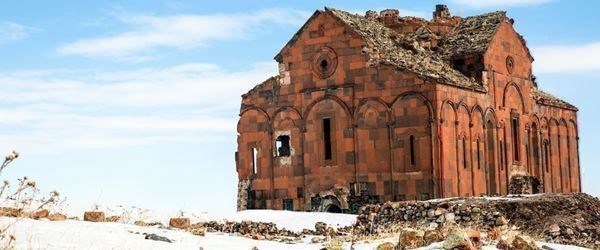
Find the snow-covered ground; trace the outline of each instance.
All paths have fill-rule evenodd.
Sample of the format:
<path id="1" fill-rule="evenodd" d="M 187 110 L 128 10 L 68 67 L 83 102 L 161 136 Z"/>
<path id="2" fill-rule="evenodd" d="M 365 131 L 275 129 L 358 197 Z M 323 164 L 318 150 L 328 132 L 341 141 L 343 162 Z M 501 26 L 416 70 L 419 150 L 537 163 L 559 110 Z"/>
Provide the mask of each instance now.
<path id="1" fill-rule="evenodd" d="M 199 237 L 183 231 L 143 227 L 128 224 L 107 222 L 97 223 L 73 220 L 50 222 L 52 221 L 0 217 L 0 225 L 3 229 L 7 225 L 15 223 L 8 231 L 16 236 L 16 249 L 193 249 L 197 250 L 201 247 L 206 250 L 219 249 L 239 249 L 248 250 L 255 246 L 262 250 L 279 249 L 293 250 L 298 249 L 321 249 L 324 245 L 310 243 L 312 236 L 308 236 L 303 239 L 303 243 L 289 244 L 263 240 L 259 241 L 222 233 L 207 233 L 205 237 Z M 298 231 L 304 228 L 312 229 L 317 221 L 325 222 L 334 227 L 339 227 L 352 224 L 356 217 L 352 215 L 321 213 L 295 212 L 264 210 L 253 210 L 235 213 L 224 217 L 212 217 L 208 215 L 201 216 L 203 220 L 232 221 L 250 220 L 276 223 L 278 227 Z M 353 247 L 358 250 L 375 249 L 379 244 L 386 242 L 397 243 L 396 237 L 368 242 L 360 242 Z M 174 242 L 170 243 L 145 239 L 144 235 L 153 233 L 165 237 Z M 547 244 L 554 249 L 584 249 L 575 247 Z M 442 244 L 434 244 L 421 249 L 438 249 Z M 344 243 L 344 249 L 350 249 L 349 243 Z M 493 247 L 487 247 L 483 249 L 496 249 Z M 540 248 L 545 243 L 539 243 Z"/>
<path id="2" fill-rule="evenodd" d="M 204 216 L 205 220 L 214 220 L 221 221 L 225 220 L 238 222 L 246 220 L 265 222 L 274 222 L 280 229 L 285 228 L 292 231 L 300 231 L 303 229 L 314 229 L 315 223 L 320 222 L 324 222 L 334 228 L 337 228 L 352 225 L 356 220 L 356 215 L 327 213 L 321 212 L 297 212 L 287 211 L 265 210 L 246 210 L 223 216 L 224 217 L 213 217 L 209 215 Z"/>
<path id="3" fill-rule="evenodd" d="M 0 224 L 5 225 L 16 222 L 9 232 L 15 234 L 17 240 L 16 249 L 192 249 L 197 250 L 201 247 L 206 250 L 216 249 L 247 250 L 255 246 L 262 250 L 275 250 L 284 249 L 288 250 L 313 249 L 321 249 L 324 245 L 310 243 L 311 236 L 304 238 L 304 243 L 288 244 L 264 240 L 260 241 L 221 233 L 207 233 L 205 237 L 199 237 L 183 231 L 163 229 L 108 222 L 97 223 L 71 220 L 51 222 L 51 221 L 0 217 Z M 145 239 L 144 233 L 149 234 L 153 233 L 171 239 L 173 243 L 149 240 Z M 357 246 L 357 249 L 372 249 L 376 247 L 377 242 L 363 243 Z M 244 213 L 239 217 L 243 219 L 250 219 L 249 213 Z M 280 225 L 291 225 L 292 221 L 301 221 L 294 219 L 283 223 Z M 298 218 L 307 218 L 307 214 L 301 214 Z M 284 214 L 281 218 L 287 218 L 290 214 Z M 349 249 L 350 244 L 346 243 L 345 248 Z M 322 216 L 320 214 L 314 217 Z"/>

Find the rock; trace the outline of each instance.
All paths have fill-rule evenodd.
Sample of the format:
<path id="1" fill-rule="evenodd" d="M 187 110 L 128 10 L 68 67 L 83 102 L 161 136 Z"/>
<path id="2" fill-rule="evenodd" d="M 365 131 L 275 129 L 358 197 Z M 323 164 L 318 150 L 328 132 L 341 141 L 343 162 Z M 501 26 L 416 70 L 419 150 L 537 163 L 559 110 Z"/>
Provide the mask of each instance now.
<path id="1" fill-rule="evenodd" d="M 446 209 L 439 207 L 435 210 L 434 215 L 437 216 L 438 216 L 446 213 L 447 211 Z"/>
<path id="2" fill-rule="evenodd" d="M 471 242 L 468 237 L 467 233 L 463 231 L 453 231 L 448 235 L 444 241 L 443 245 L 444 249 L 453 249 L 458 248 L 468 250 L 474 250 L 476 249 Z"/>
<path id="3" fill-rule="evenodd" d="M 190 219 L 188 218 L 183 217 L 179 217 L 177 218 L 171 218 L 169 221 L 169 227 L 174 228 L 182 229 L 186 229 L 190 227 Z"/>
<path id="4" fill-rule="evenodd" d="M 193 228 L 189 230 L 189 232 L 195 235 L 203 237 L 205 236 L 205 230 L 206 232 L 205 228 Z"/>
<path id="5" fill-rule="evenodd" d="M 435 216 L 435 210 L 431 209 L 427 210 L 427 217 L 430 217 L 431 218 Z"/>
<path id="6" fill-rule="evenodd" d="M 472 229 L 468 229 L 467 231 L 467 235 L 473 244 L 476 248 L 480 248 L 483 244 L 483 243 L 481 240 L 481 234 L 479 231 Z"/>
<path id="7" fill-rule="evenodd" d="M 437 230 L 429 230 L 425 231 L 423 238 L 424 244 L 427 245 L 431 244 L 432 243 L 439 242 L 444 240 L 444 236 L 443 235 L 440 231 L 436 229 Z"/>
<path id="8" fill-rule="evenodd" d="M 40 219 L 47 218 L 49 215 L 49 211 L 47 209 L 43 209 L 32 213 L 30 216 L 33 219 L 39 220 Z"/>
<path id="9" fill-rule="evenodd" d="M 501 226 L 507 225 L 508 224 L 508 220 L 503 216 L 501 216 L 497 218 L 496 221 L 496 225 Z"/>
<path id="10" fill-rule="evenodd" d="M 383 243 L 377 246 L 376 250 L 392 250 L 396 249 L 394 245 L 395 244 L 393 244 L 389 242 L 384 242 L 386 243 Z"/>
<path id="11" fill-rule="evenodd" d="M 423 234 L 415 230 L 407 228 L 405 228 L 401 230 L 399 238 L 398 248 L 401 249 L 410 248 L 414 248 L 422 246 L 424 242 L 423 241 Z"/>
<path id="12" fill-rule="evenodd" d="M 445 222 L 445 217 L 443 216 L 439 216 L 436 220 L 437 223 L 441 223 Z"/>
<path id="13" fill-rule="evenodd" d="M 173 242 L 169 239 L 165 237 L 157 235 L 153 233 L 145 236 L 145 239 L 153 240 L 157 241 L 161 241 L 171 243 Z"/>
<path id="14" fill-rule="evenodd" d="M 50 214 L 47 218 L 51 221 L 63 221 L 67 219 L 66 215 L 59 213 L 53 213 L 55 214 Z"/>
<path id="15" fill-rule="evenodd" d="M 325 240 L 325 237 L 320 237 L 319 236 L 311 238 L 311 243 L 316 244 L 322 243 L 325 242 L 326 238 Z"/>
<path id="16" fill-rule="evenodd" d="M 448 222 L 454 222 L 455 220 L 455 214 L 453 213 L 447 213 L 443 216 L 445 217 L 445 221 Z"/>
<path id="17" fill-rule="evenodd" d="M 567 228 L 565 231 L 566 234 L 570 236 L 571 236 L 575 233 L 574 232 L 571 228 Z"/>
<path id="18" fill-rule="evenodd" d="M 502 235 L 502 230 L 501 232 L 500 228 L 495 227 L 488 231 L 487 236 L 488 240 L 492 240 L 492 241 L 500 239 Z"/>
<path id="19" fill-rule="evenodd" d="M 507 250 L 511 249 L 511 247 L 506 240 L 500 239 L 497 244 L 496 247 L 497 248 L 500 250 Z"/>
<path id="20" fill-rule="evenodd" d="M 328 231 L 328 227 L 326 223 L 322 222 L 318 222 L 316 223 L 315 224 L 315 231 L 317 235 L 323 235 L 323 236 L 327 235 Z"/>
<path id="21" fill-rule="evenodd" d="M 514 249 L 525 250 L 537 250 L 537 246 L 535 242 L 536 241 L 531 240 L 529 237 L 517 235 L 518 236 L 515 236 L 512 242 L 512 246 Z"/>
<path id="22" fill-rule="evenodd" d="M 480 213 L 481 212 L 481 208 L 477 207 L 473 207 L 471 211 L 473 213 Z"/>
<path id="23" fill-rule="evenodd" d="M 105 220 L 105 216 L 104 212 L 100 211 L 88 211 L 84 213 L 84 221 L 97 222 L 104 222 Z"/>
<path id="24" fill-rule="evenodd" d="M 106 221 L 109 222 L 116 222 L 120 220 L 120 217 L 118 216 L 110 216 L 106 218 Z"/>
<path id="25" fill-rule="evenodd" d="M 550 235 L 555 236 L 561 235 L 560 234 L 560 228 L 557 224 L 553 224 L 549 227 L 549 231 Z"/>
<path id="26" fill-rule="evenodd" d="M 10 207 L 0 207 L 0 216 L 9 217 L 22 217 L 23 215 L 23 210 Z"/>

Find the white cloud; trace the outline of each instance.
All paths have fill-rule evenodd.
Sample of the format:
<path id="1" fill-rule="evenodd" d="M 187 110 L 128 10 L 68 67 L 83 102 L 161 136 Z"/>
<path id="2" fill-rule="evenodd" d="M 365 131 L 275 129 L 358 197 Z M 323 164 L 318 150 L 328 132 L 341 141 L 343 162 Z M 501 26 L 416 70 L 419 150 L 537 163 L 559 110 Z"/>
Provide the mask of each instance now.
<path id="1" fill-rule="evenodd" d="M 593 43 L 574 45 L 554 45 L 538 46 L 532 47 L 532 52 L 535 59 L 534 64 L 534 73 L 558 73 L 581 72 L 596 72 L 600 70 L 600 48 L 600 42 L 595 42 Z"/>
<path id="2" fill-rule="evenodd" d="M 220 140 L 235 133 L 241 95 L 258 83 L 276 72 L 276 65 L 272 63 L 257 63 L 251 69 L 237 72 L 230 72 L 210 64 L 185 64 L 164 68 L 149 68 L 130 71 L 83 71 L 57 70 L 0 72 L 0 140 L 5 145 L 13 146 L 29 153 L 35 153 L 75 149 L 117 147 L 133 145 L 143 145 L 170 141 L 183 142 L 204 142 L 212 140 Z"/>
<path id="3" fill-rule="evenodd" d="M 0 45 L 13 42 L 24 39 L 28 38 L 36 29 L 31 27 L 11 22 L 0 22 Z"/>
<path id="4" fill-rule="evenodd" d="M 205 46 L 212 42 L 235 39 L 245 39 L 266 26 L 275 24 L 292 25 L 302 24 L 311 13 L 287 9 L 267 9 L 249 14 L 234 13 L 207 15 L 182 15 L 164 16 L 142 15 L 121 15 L 119 19 L 128 29 L 116 35 L 110 35 L 80 40 L 67 44 L 59 48 L 58 52 L 63 55 L 75 55 L 98 58 L 107 58 L 142 61 L 153 59 L 149 52 L 155 49 L 163 47 L 186 49 Z"/>
<path id="5" fill-rule="evenodd" d="M 556 0 L 451 0 L 452 3 L 463 6 L 476 8 L 497 7 L 522 6 L 530 6 L 543 4 L 550 3 Z"/>

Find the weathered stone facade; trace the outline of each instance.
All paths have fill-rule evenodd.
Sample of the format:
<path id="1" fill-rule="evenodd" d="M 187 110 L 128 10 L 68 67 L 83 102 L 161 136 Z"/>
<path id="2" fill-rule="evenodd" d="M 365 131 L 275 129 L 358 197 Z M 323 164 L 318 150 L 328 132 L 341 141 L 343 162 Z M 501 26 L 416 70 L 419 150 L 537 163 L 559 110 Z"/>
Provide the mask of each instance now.
<path id="1" fill-rule="evenodd" d="M 236 154 L 236 166 L 242 188 L 237 209 L 277 209 L 339 211 L 356 208 L 358 204 L 403 200 L 420 200 L 442 197 L 507 194 L 511 176 L 529 176 L 538 182 L 542 192 L 580 192 L 577 121 L 577 108 L 539 89 L 531 70 L 533 60 L 523 38 L 513 29 L 513 20 L 506 17 L 505 11 L 464 18 L 452 16 L 444 5 L 436 6 L 432 20 L 401 16 L 397 10 L 369 11 L 363 16 L 329 8 L 316 11 L 275 57 L 279 65 L 279 74 L 268 79 L 243 95 L 238 126 L 238 150 Z"/>

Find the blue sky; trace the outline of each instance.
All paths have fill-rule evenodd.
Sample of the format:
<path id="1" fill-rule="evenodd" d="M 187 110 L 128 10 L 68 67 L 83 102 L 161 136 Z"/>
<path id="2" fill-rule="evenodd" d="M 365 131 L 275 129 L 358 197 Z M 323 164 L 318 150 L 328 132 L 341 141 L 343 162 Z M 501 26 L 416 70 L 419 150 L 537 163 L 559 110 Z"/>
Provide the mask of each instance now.
<path id="1" fill-rule="evenodd" d="M 600 105 L 595 93 L 600 93 L 600 29 L 595 28 L 600 21 L 596 13 L 600 3 L 589 1 L 528 0 L 490 1 L 461 0 L 439 1 L 225 1 L 210 2 L 188 1 L 23 1 L 4 3 L 0 13 L 0 153 L 17 148 L 22 155 L 1 177 L 12 180 L 25 175 L 36 180 L 44 193 L 56 189 L 67 197 L 72 207 L 89 208 L 94 204 L 134 206 L 176 212 L 180 210 L 217 213 L 235 210 L 236 180 L 234 157 L 236 146 L 236 126 L 240 96 L 255 84 L 277 72 L 272 58 L 315 10 L 329 6 L 362 13 L 369 9 L 398 8 L 402 15 L 415 15 L 429 18 L 436 2 L 448 4 L 452 14 L 465 16 L 501 9 L 507 10 L 517 29 L 526 39 L 536 59 L 534 70 L 541 87 L 579 106 L 580 146 L 584 192 L 600 196 L 600 184 L 594 181 L 600 174 L 595 164 L 599 161 L 600 134 L 592 129 L 600 120 L 595 109 Z"/>

